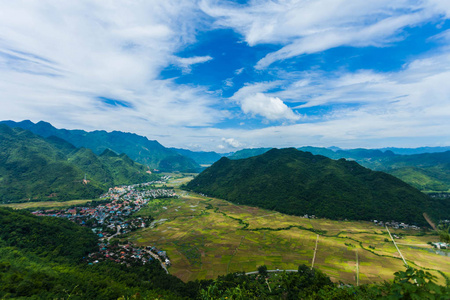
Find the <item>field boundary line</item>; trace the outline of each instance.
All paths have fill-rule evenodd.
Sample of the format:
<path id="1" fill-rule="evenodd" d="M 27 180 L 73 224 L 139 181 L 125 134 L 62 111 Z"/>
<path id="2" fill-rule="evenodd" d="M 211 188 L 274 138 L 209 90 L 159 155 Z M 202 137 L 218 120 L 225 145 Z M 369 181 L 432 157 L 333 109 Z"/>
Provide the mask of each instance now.
<path id="1" fill-rule="evenodd" d="M 359 262 L 358 251 L 356 248 L 356 283 L 358 287 L 359 285 Z"/>
<path id="2" fill-rule="evenodd" d="M 391 237 L 392 242 L 393 240 L 394 246 L 395 246 L 403 261 L 405 265 L 405 266 L 409 268 L 409 266 L 406 261 L 399 249 L 396 243 L 387 226 L 386 227 L 386 228 L 390 237 Z"/>
<path id="3" fill-rule="evenodd" d="M 316 255 L 318 243 L 319 235 L 318 233 L 317 236 L 316 240 L 314 253 L 312 263 L 311 270 L 313 269 Z"/>
<path id="4" fill-rule="evenodd" d="M 237 252 L 241 245 L 243 240 L 245 239 L 245 235 L 243 235 L 242 237 L 241 235 L 241 239 L 239 244 L 235 249 L 227 265 L 227 273 L 229 273 L 229 267 L 232 260 L 235 256 L 237 253 Z"/>

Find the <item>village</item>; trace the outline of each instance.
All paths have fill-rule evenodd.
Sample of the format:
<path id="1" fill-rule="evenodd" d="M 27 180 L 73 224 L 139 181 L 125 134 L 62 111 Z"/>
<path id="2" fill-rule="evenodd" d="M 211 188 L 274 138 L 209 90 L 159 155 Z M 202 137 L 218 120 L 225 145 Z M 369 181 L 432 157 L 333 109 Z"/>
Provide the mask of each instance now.
<path id="1" fill-rule="evenodd" d="M 110 188 L 108 192 L 100 196 L 100 200 L 89 202 L 83 205 L 59 210 L 58 209 L 40 210 L 31 213 L 38 216 L 48 216 L 66 218 L 78 224 L 91 228 L 97 235 L 99 239 L 99 252 L 91 253 L 84 259 L 88 264 L 92 264 L 107 260 L 112 261 L 130 266 L 137 263 L 142 264 L 149 263 L 156 259 L 160 262 L 164 270 L 168 273 L 167 268 L 171 263 L 165 251 L 161 251 L 155 247 L 149 246 L 145 248 L 139 248 L 130 243 L 121 244 L 116 240 L 110 240 L 113 238 L 136 230 L 140 228 L 145 228 L 150 226 L 153 220 L 151 216 L 143 217 L 133 217 L 133 214 L 139 211 L 151 201 L 157 198 L 172 198 L 177 196 L 174 190 L 163 186 L 169 177 L 164 175 L 159 181 L 155 181 L 139 184 Z M 163 185 L 162 187 L 154 187 L 157 185 Z"/>

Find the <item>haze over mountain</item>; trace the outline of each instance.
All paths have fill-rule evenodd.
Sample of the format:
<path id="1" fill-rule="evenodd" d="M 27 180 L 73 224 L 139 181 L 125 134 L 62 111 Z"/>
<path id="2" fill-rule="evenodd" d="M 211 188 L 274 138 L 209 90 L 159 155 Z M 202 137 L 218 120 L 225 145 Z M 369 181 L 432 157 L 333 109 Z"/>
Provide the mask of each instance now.
<path id="1" fill-rule="evenodd" d="M 386 173 L 373 171 L 361 166 L 356 162 L 343 159 L 333 160 L 323 156 L 300 151 L 293 148 L 287 149 L 273 149 L 261 155 L 239 160 L 231 160 L 227 158 L 223 158 L 204 171 L 186 185 L 187 189 L 228 200 L 240 204 L 253 205 L 290 214 L 301 215 L 307 214 L 336 219 L 371 220 L 375 219 L 387 221 L 393 220 L 418 224 L 422 225 L 427 223 L 421 214 L 425 212 L 437 218 L 449 217 L 450 206 L 442 200 L 432 200 L 426 195 L 402 181 Z"/>
<path id="2" fill-rule="evenodd" d="M 36 123 L 26 120 L 21 122 L 7 121 L 1 121 L 11 127 L 17 127 L 29 130 L 43 137 L 55 136 L 65 140 L 77 147 L 83 147 L 88 148 L 98 155 L 107 149 L 110 149 L 118 153 L 125 153 L 132 159 L 147 166 L 164 171 L 195 171 L 200 169 L 200 166 L 193 160 L 163 146 L 159 142 L 149 140 L 145 137 L 132 133 L 128 133 L 117 131 L 110 132 L 100 131 L 87 132 L 82 130 L 75 130 L 57 129 L 50 124 L 42 121 Z"/>
<path id="3" fill-rule="evenodd" d="M 8 202 L 50 200 L 65 200 L 95 198 L 112 186 L 116 185 L 146 182 L 156 179 L 155 175 L 145 173 L 149 168 L 134 162 L 125 154 L 118 155 L 110 150 L 105 150 L 99 157 L 88 148 L 77 148 L 71 144 L 59 138 L 53 136 L 46 138 L 36 135 L 29 131 L 19 128 L 11 128 L 4 124 L 0 124 L 0 202 Z M 87 182 L 83 182 L 85 175 Z"/>
<path id="4" fill-rule="evenodd" d="M 175 151 L 184 156 L 192 159 L 197 163 L 201 165 L 211 165 L 225 155 L 221 154 L 211 151 L 207 152 L 203 151 L 193 151 L 185 149 L 177 148 L 170 148 L 170 149 Z"/>

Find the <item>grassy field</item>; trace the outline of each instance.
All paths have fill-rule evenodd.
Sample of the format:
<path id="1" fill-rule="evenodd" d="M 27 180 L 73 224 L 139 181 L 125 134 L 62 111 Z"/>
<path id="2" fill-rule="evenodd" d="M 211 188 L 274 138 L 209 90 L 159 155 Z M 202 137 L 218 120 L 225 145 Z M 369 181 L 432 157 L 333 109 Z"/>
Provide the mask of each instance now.
<path id="1" fill-rule="evenodd" d="M 47 209 L 56 208 L 61 209 L 59 208 L 69 207 L 74 205 L 78 205 L 82 204 L 93 201 L 91 200 L 73 200 L 69 201 L 65 201 L 63 202 L 52 201 L 32 202 L 18 203 L 4 204 L 0 204 L 0 207 L 11 207 L 15 209 L 26 209 L 43 208 Z"/>
<path id="2" fill-rule="evenodd" d="M 211 279 L 229 272 L 243 271 L 247 272 L 254 271 L 261 265 L 266 265 L 270 269 L 297 269 L 299 264 L 311 265 L 317 236 L 319 235 L 318 244 L 314 266 L 320 268 L 335 280 L 356 284 L 356 253 L 359 259 L 360 283 L 369 283 L 392 279 L 394 271 L 403 270 L 403 263 L 398 254 L 385 229 L 369 222 L 337 221 L 322 219 L 308 219 L 246 206 L 239 206 L 219 199 L 204 197 L 196 194 L 177 190 L 183 198 L 157 200 L 139 213 L 143 215 L 151 215 L 161 222 L 155 227 L 135 232 L 126 238 L 141 246 L 151 245 L 167 251 L 172 263 L 169 271 L 185 281 L 200 279 Z M 393 230 L 398 234 L 402 234 L 403 238 L 396 240 L 401 251 L 411 266 L 423 268 L 437 276 L 442 284 L 444 280 L 439 271 L 450 277 L 450 256 L 444 256 L 433 253 L 427 242 L 438 241 L 438 237 L 429 233 L 420 237 L 417 231 Z"/>

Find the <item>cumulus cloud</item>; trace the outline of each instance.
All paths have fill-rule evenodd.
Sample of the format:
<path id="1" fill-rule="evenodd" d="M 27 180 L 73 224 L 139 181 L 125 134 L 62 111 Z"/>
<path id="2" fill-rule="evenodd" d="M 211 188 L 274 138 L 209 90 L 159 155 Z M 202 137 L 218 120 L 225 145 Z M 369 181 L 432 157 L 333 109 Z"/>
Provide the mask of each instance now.
<path id="1" fill-rule="evenodd" d="M 242 144 L 233 138 L 222 138 L 222 140 L 226 145 L 231 147 L 234 148 L 238 148 L 243 146 L 243 144 Z M 226 149 L 224 148 L 223 148 L 221 149 Z"/>
<path id="2" fill-rule="evenodd" d="M 237 91 L 235 93 L 231 98 L 234 101 L 239 104 L 244 113 L 254 116 L 260 116 L 269 121 L 284 121 L 288 120 L 293 121 L 300 119 L 300 116 L 284 103 L 279 97 L 275 97 L 270 94 L 265 93 L 265 92 L 282 84 L 282 81 L 273 81 L 271 82 L 263 82 L 246 85 Z"/>
<path id="3" fill-rule="evenodd" d="M 245 41 L 251 46 L 264 43 L 271 43 L 285 45 L 279 50 L 268 54 L 257 63 L 256 68 L 263 69 L 277 61 L 300 55 L 313 53 L 344 45 L 357 47 L 370 46 L 386 46 L 392 42 L 402 38 L 401 33 L 404 28 L 420 25 L 434 17 L 444 15 L 449 18 L 450 6 L 447 1 L 432 0 L 428 1 L 402 0 L 397 1 L 385 0 L 333 0 L 311 1 L 304 0 L 272 1 L 268 0 L 252 1 L 247 5 L 240 5 L 221 2 L 213 0 L 203 0 L 201 6 L 204 12 L 216 18 L 216 26 L 230 27 L 239 32 L 245 37 Z"/>
<path id="4" fill-rule="evenodd" d="M 300 117 L 291 110 L 280 98 L 267 96 L 262 93 L 255 93 L 257 94 L 250 95 L 241 100 L 240 104 L 243 112 L 247 114 L 259 115 L 271 121 L 280 120 L 298 120 Z"/>

